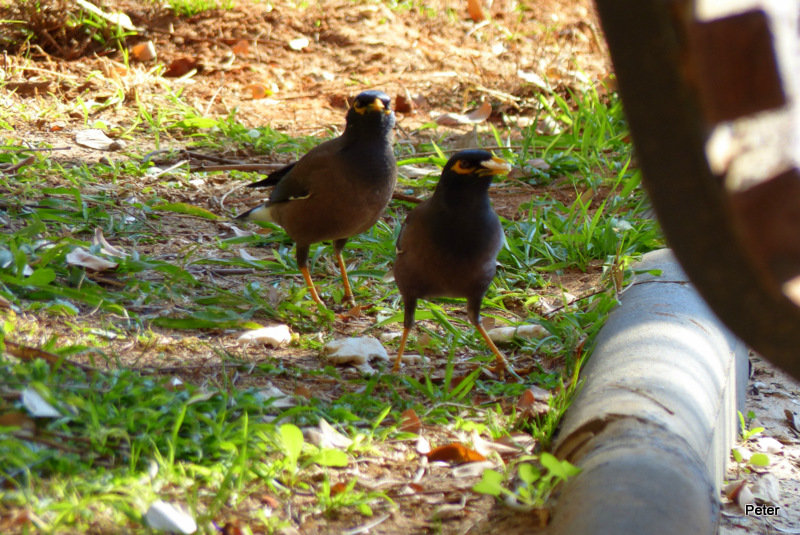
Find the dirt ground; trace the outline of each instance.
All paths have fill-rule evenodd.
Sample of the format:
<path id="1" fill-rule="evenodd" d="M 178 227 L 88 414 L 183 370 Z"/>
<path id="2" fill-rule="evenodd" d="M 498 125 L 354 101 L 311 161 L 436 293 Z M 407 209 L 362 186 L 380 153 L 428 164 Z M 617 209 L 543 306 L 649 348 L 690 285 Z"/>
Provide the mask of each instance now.
<path id="1" fill-rule="evenodd" d="M 337 0 L 297 3 L 286 0 L 258 3 L 239 1 L 233 9 L 209 11 L 189 18 L 179 18 L 155 3 L 126 0 L 107 0 L 100 5 L 108 12 L 125 12 L 140 31 L 128 44 L 152 42 L 156 58 L 124 64 L 118 55 L 68 37 L 35 43 L 20 54 L 7 53 L 0 64 L 0 78 L 12 91 L 0 92 L 0 107 L 18 111 L 9 118 L 13 131 L 0 132 L 0 140 L 22 139 L 34 144 L 42 142 L 67 149 L 52 156 L 65 161 L 122 160 L 125 153 L 98 152 L 75 145 L 74 133 L 92 122 L 104 122 L 112 132 L 124 132 L 137 120 L 139 107 L 170 109 L 168 91 L 179 91 L 184 101 L 207 116 L 222 118 L 235 111 L 237 120 L 248 127 L 267 126 L 291 136 L 324 136 L 341 127 L 347 99 L 363 89 L 380 88 L 398 105 L 397 143 L 413 148 L 431 135 L 423 126 L 442 113 L 465 113 L 488 101 L 492 111 L 487 121 L 477 126 L 452 126 L 440 142 L 444 149 L 456 148 L 476 135 L 488 136 L 488 125 L 532 127 L 545 132 L 551 125 L 536 123 L 537 99 L 545 85 L 562 95 L 595 87 L 602 93 L 611 82 L 611 68 L 593 5 L 589 0 L 532 0 L 519 4 L 512 0 L 496 0 L 483 10 L 488 18 L 481 23 L 469 19 L 465 0 L 436 0 L 392 9 L 385 2 Z M 529 532 L 526 520 L 514 517 L 487 497 L 473 497 L 463 503 L 449 504 L 446 489 L 440 495 L 432 492 L 417 505 L 413 515 L 394 515 L 371 529 L 373 533 L 428 532 L 467 533 L 490 518 L 498 518 L 508 534 Z M 781 405 L 798 412 L 798 386 L 765 366 L 758 366 L 755 378 L 770 385 L 751 395 L 749 403 L 767 429 L 764 434 L 781 442 L 775 473 L 780 482 L 781 499 L 787 510 L 798 510 L 800 451 L 797 433 L 788 429 L 768 400 L 780 399 Z M 252 195 L 231 191 L 224 179 L 208 179 L 174 199 L 234 213 L 252 204 Z M 795 514 L 768 525 L 726 505 L 721 533 L 788 533 Z M 211 223 L 195 227 L 176 216 L 168 247 L 211 240 L 223 230 Z M 524 184 L 494 193 L 495 206 L 505 217 L 514 218 L 519 205 L 537 192 Z M 340 518 L 321 526 L 310 519 L 301 529 L 308 533 L 338 533 L 365 523 L 362 519 Z M 126 142 L 129 149 L 182 148 L 191 140 L 176 138 L 147 139 L 140 136 Z M 192 368 L 209 372 L 207 360 L 186 361 L 187 351 L 161 352 L 161 366 Z M 594 287 L 600 269 L 559 281 L 577 295 Z M 296 156 L 269 154 L 259 158 L 247 154 L 248 161 L 281 163 Z M 120 342 L 120 352 L 137 364 L 140 354 Z M 445 523 L 426 521 L 435 510 L 445 511 Z M 159 343 L 163 347 L 178 347 L 167 333 Z M 235 335 L 219 341 L 225 347 L 235 346 Z M 408 454 L 399 444 L 392 455 L 399 459 Z M 376 480 L 387 475 L 385 470 L 366 474 Z M 219 156 L 230 158 L 242 156 L 233 149 Z M 158 193 L 168 199 L 177 194 L 165 188 Z M 315 366 L 310 355 L 295 357 Z M 158 65 L 166 66 L 168 76 L 159 75 Z M 53 324 L 49 331 L 58 333 L 64 327 Z M 124 185 L 133 191 L 142 185 Z M 331 386 L 327 395 L 338 395 Z"/>

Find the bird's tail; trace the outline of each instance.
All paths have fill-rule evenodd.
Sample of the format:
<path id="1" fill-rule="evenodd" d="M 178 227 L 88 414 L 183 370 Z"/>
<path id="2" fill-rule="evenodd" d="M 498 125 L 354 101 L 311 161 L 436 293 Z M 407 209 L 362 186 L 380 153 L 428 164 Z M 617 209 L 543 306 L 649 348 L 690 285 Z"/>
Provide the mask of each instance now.
<path id="1" fill-rule="evenodd" d="M 268 204 L 261 204 L 241 214 L 238 215 L 233 219 L 241 221 L 257 221 L 274 223 L 275 221 L 272 212 L 272 207 Z"/>

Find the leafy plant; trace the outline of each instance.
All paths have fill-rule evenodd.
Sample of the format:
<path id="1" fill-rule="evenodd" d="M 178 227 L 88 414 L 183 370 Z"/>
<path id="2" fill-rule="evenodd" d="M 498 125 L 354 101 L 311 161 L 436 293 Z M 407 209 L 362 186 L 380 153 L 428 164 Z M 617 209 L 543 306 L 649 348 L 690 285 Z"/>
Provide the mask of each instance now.
<path id="1" fill-rule="evenodd" d="M 742 441 L 746 442 L 752 438 L 760 434 L 764 431 L 764 428 L 760 426 L 754 427 L 748 429 L 746 421 L 744 416 L 741 411 L 737 411 L 740 425 L 740 433 Z M 751 420 L 756 417 L 752 411 L 748 411 L 747 420 Z"/>
<path id="2" fill-rule="evenodd" d="M 545 503 L 552 492 L 557 485 L 580 473 L 580 469 L 565 460 L 561 461 L 548 452 L 543 452 L 538 458 L 538 466 L 527 461 L 536 458 L 523 458 L 506 472 L 506 474 L 490 469 L 484 471 L 480 482 L 473 486 L 472 490 L 479 493 L 491 495 L 497 498 L 503 496 L 515 503 L 529 508 L 540 507 Z M 516 470 L 512 490 L 506 487 L 506 479 Z"/>

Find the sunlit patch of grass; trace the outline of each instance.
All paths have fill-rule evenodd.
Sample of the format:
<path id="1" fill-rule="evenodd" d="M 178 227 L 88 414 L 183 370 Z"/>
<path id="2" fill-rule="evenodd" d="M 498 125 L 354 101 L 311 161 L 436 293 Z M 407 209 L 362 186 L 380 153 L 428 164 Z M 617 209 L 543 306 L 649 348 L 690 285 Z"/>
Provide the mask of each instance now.
<path id="1" fill-rule="evenodd" d="M 165 3 L 160 0 L 151 0 L 154 2 L 163 3 L 172 11 L 177 15 L 186 17 L 190 17 L 207 11 L 219 9 L 228 10 L 232 9 L 236 5 L 234 0 L 171 0 Z"/>

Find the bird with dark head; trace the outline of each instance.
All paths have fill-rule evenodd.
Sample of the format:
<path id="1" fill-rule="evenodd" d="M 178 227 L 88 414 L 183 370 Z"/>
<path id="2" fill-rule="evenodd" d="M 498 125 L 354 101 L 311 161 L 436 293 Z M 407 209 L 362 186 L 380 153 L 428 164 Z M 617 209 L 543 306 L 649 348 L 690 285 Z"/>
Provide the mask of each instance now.
<path id="1" fill-rule="evenodd" d="M 451 157 L 445 166 L 433 195 L 409 213 L 398 237 L 394 276 L 404 304 L 404 327 L 393 371 L 398 371 L 409 333 L 414 324 L 416 307 L 419 299 L 437 297 L 462 297 L 467 299 L 467 315 L 495 355 L 497 364 L 494 369 L 501 377 L 507 366 L 505 358 L 488 336 L 480 321 L 481 302 L 496 272 L 496 259 L 504 241 L 504 234 L 498 217 L 491 207 L 488 190 L 494 176 L 508 173 L 510 165 L 485 150 L 464 150 Z"/>
<path id="2" fill-rule="evenodd" d="M 353 296 L 342 254 L 348 238 L 368 230 L 379 218 L 390 200 L 395 186 L 397 170 L 392 144 L 392 135 L 395 119 L 388 96 L 381 91 L 363 91 L 357 95 L 347 113 L 345 129 L 340 136 L 322 143 L 311 150 L 297 161 L 274 172 L 265 179 L 252 183 L 249 187 L 275 186 L 267 201 L 237 216 L 236 220 L 271 222 L 281 226 L 296 244 L 296 260 L 312 298 L 320 307 L 324 305 L 317 292 L 307 266 L 310 244 L 331 240 L 343 280 L 345 299 L 352 302 Z"/>

